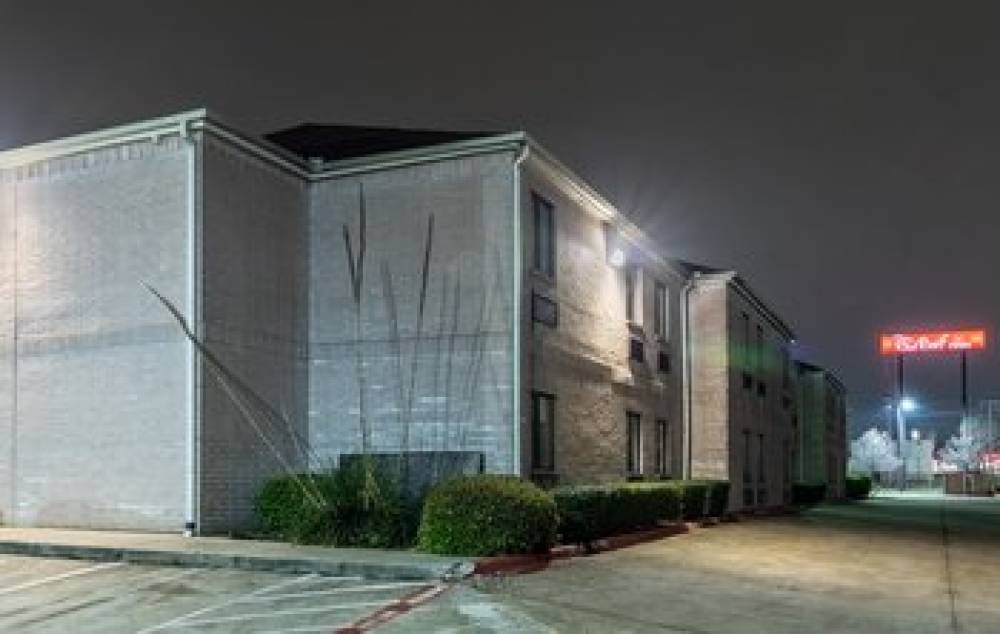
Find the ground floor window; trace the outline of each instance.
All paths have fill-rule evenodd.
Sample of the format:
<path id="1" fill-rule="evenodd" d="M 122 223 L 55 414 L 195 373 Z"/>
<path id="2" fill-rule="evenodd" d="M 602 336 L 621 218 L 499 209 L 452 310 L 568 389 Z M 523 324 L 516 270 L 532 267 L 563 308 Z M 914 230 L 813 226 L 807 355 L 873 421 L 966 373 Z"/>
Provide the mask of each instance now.
<path id="1" fill-rule="evenodd" d="M 656 472 L 660 475 L 669 475 L 669 458 L 670 452 L 669 431 L 669 427 L 666 420 L 661 419 L 656 421 L 656 437 L 655 441 L 656 453 Z"/>
<path id="2" fill-rule="evenodd" d="M 554 454 L 555 399 L 553 395 L 534 391 L 532 395 L 532 469 L 538 471 L 554 471 L 555 467 Z"/>
<path id="3" fill-rule="evenodd" d="M 742 482 L 743 480 L 743 502 L 744 506 L 754 506 L 754 481 L 752 467 L 752 462 L 751 435 L 749 431 L 743 431 L 743 442 L 744 448 Z"/>
<path id="4" fill-rule="evenodd" d="M 626 421 L 627 427 L 626 431 L 627 471 L 628 475 L 638 475 L 642 473 L 641 455 L 642 453 L 641 430 L 641 419 L 638 413 L 629 411 L 626 415 Z"/>

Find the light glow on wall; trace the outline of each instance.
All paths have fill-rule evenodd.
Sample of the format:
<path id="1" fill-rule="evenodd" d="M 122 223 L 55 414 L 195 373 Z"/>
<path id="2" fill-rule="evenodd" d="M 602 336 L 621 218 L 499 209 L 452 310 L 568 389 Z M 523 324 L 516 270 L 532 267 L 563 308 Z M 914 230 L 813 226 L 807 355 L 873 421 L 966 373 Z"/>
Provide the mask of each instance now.
<path id="1" fill-rule="evenodd" d="M 978 329 L 974 330 L 942 331 L 907 333 L 886 334 L 880 335 L 880 353 L 884 355 L 895 355 L 909 353 L 936 352 L 951 352 L 971 350 L 980 350 L 985 348 L 986 339 L 985 330 Z"/>

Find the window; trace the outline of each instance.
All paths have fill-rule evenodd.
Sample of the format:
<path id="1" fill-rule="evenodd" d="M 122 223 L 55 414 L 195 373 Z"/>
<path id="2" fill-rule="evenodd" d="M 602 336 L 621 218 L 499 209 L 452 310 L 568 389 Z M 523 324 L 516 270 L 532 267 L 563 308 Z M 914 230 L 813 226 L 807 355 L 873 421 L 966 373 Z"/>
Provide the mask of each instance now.
<path id="1" fill-rule="evenodd" d="M 659 371 L 663 373 L 669 373 L 671 370 L 671 357 L 669 352 L 662 350 L 660 350 L 657 357 L 658 361 L 657 366 Z"/>
<path id="2" fill-rule="evenodd" d="M 742 366 L 743 389 L 752 389 L 753 385 L 753 377 L 751 371 L 750 346 L 750 319 L 748 313 L 741 313 L 742 325 L 742 332 L 741 349 L 738 358 Z"/>
<path id="3" fill-rule="evenodd" d="M 656 437 L 655 441 L 656 453 L 656 473 L 660 475 L 669 475 L 669 469 L 670 444 L 669 427 L 666 420 L 661 419 L 656 421 Z"/>
<path id="4" fill-rule="evenodd" d="M 637 297 L 638 275 L 638 268 L 634 266 L 630 266 L 625 269 L 625 300 L 626 320 L 630 322 L 638 322 Z"/>
<path id="5" fill-rule="evenodd" d="M 630 475 L 638 475 L 642 473 L 642 462 L 641 421 L 639 413 L 629 411 L 626 416 L 627 420 L 626 440 L 627 448 L 627 473 Z"/>
<path id="6" fill-rule="evenodd" d="M 546 297 L 533 293 L 532 296 L 532 303 L 531 307 L 533 320 L 551 327 L 556 327 L 558 324 L 558 304 L 550 299 Z"/>
<path id="7" fill-rule="evenodd" d="M 765 439 L 763 434 L 759 434 L 758 453 L 758 481 L 763 484 L 766 480 L 765 475 Z"/>
<path id="8" fill-rule="evenodd" d="M 629 359 L 636 362 L 641 363 L 645 361 L 644 352 L 644 342 L 638 337 L 632 336 L 634 337 L 630 337 L 629 348 Z"/>
<path id="9" fill-rule="evenodd" d="M 664 340 L 668 339 L 669 333 L 668 329 L 669 325 L 668 318 L 668 299 L 666 286 L 660 282 L 656 282 L 654 286 L 654 331 L 657 336 Z"/>
<path id="10" fill-rule="evenodd" d="M 532 470 L 554 472 L 554 452 L 555 398 L 549 394 L 534 392 L 532 396 Z"/>
<path id="11" fill-rule="evenodd" d="M 753 506 L 754 502 L 754 488 L 751 457 L 751 436 L 749 431 L 743 431 L 744 450 L 743 471 L 743 500 L 744 506 Z"/>
<path id="12" fill-rule="evenodd" d="M 762 397 L 766 395 L 766 387 L 764 379 L 766 375 L 764 365 L 764 331 L 762 326 L 758 324 L 756 327 L 756 336 L 755 355 L 754 370 L 758 378 L 758 387 L 757 391 L 758 395 Z"/>
<path id="13" fill-rule="evenodd" d="M 791 387 L 790 366 L 790 354 L 787 345 L 782 347 L 782 385 L 783 389 L 787 390 Z"/>
<path id="14" fill-rule="evenodd" d="M 554 209 L 553 204 L 536 194 L 533 195 L 535 242 L 534 264 L 535 270 L 549 277 L 555 277 L 555 242 L 554 219 Z"/>

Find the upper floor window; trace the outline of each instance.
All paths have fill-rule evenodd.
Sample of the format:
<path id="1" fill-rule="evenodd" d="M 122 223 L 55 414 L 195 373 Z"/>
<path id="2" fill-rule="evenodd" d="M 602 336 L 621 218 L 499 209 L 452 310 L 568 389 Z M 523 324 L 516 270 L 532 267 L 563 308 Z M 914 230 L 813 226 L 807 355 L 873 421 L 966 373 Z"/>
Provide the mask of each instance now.
<path id="1" fill-rule="evenodd" d="M 535 247 L 534 252 L 534 266 L 535 270 L 550 277 L 555 277 L 555 255 L 556 249 L 554 223 L 554 205 L 537 194 L 533 194 Z"/>
<path id="2" fill-rule="evenodd" d="M 791 381 L 790 368 L 791 364 L 789 351 L 787 345 L 782 347 L 782 385 L 785 390 L 789 389 L 791 385 Z"/>
<path id="3" fill-rule="evenodd" d="M 639 282 L 638 267 L 634 266 L 629 266 L 625 268 L 625 304 L 626 320 L 630 322 L 638 322 L 638 308 L 637 304 L 639 288 Z"/>
<path id="4" fill-rule="evenodd" d="M 654 286 L 654 330 L 656 335 L 664 340 L 668 339 L 669 335 L 668 298 L 666 286 L 660 282 L 656 282 Z"/>

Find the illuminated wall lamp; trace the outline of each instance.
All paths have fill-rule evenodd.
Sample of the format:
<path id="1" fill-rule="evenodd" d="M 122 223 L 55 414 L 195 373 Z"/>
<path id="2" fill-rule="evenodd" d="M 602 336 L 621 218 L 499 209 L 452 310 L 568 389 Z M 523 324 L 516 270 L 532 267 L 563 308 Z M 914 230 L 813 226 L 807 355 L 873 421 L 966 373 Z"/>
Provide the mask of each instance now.
<path id="1" fill-rule="evenodd" d="M 608 222 L 604 222 L 604 227 L 606 246 L 606 258 L 609 265 L 616 268 L 622 268 L 626 263 L 627 259 L 625 246 L 617 229 Z"/>

